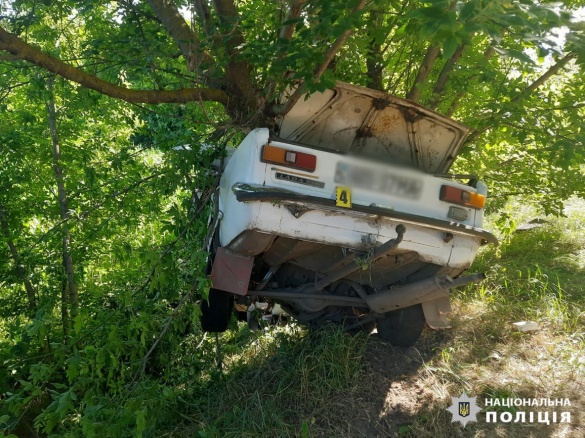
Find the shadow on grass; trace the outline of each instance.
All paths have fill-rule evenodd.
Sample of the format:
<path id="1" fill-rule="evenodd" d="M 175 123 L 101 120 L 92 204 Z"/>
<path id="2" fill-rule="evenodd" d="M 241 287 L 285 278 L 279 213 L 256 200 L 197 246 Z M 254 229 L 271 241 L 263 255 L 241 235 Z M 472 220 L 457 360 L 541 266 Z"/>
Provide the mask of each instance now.
<path id="1" fill-rule="evenodd" d="M 173 436 L 229 437 L 262 436 L 389 437 L 515 437 L 584 436 L 582 414 L 584 403 L 583 320 L 585 272 L 577 255 L 582 249 L 581 242 L 568 240 L 560 229 L 546 228 L 515 235 L 499 252 L 489 249 L 481 254 L 472 270 L 488 272 L 488 280 L 482 285 L 456 292 L 456 307 L 452 329 L 440 332 L 428 330 L 413 348 L 394 348 L 380 341 L 375 334 L 352 336 L 335 329 L 309 332 L 294 326 L 272 329 L 258 336 L 240 328 L 232 341 L 237 347 L 227 347 L 225 372 L 212 375 L 205 384 L 185 391 L 183 416 L 185 421 L 174 430 Z M 476 397 L 483 408 L 484 398 L 568 398 L 571 402 L 572 423 L 568 424 L 514 423 L 486 423 L 484 412 L 465 428 L 453 421 L 447 410 L 453 398 L 464 392 Z M 533 318 L 542 328 L 535 333 L 518 333 L 510 323 Z M 542 408 L 521 407 L 525 412 L 538 412 Z"/>
<path id="2" fill-rule="evenodd" d="M 313 332 L 308 332 L 293 325 L 283 328 L 277 328 L 260 335 L 251 334 L 246 328 L 241 329 L 240 342 L 246 339 L 249 344 L 245 354 L 227 358 L 224 372 L 211 377 L 207 383 L 185 397 L 184 423 L 172 432 L 173 436 L 237 437 L 254 436 L 364 436 L 364 432 L 378 430 L 378 413 L 385 405 L 387 388 L 405 381 L 416 380 L 420 367 L 437 353 L 437 346 L 445 336 L 425 336 L 416 347 L 405 349 L 393 347 L 365 334 L 351 335 L 334 328 Z"/>
<path id="3" fill-rule="evenodd" d="M 583 242 L 578 239 L 568 240 L 562 230 L 549 227 L 515 235 L 510 242 L 498 251 L 491 249 L 483 253 L 473 267 L 474 271 L 488 272 L 487 283 L 457 292 L 453 329 L 445 334 L 449 339 L 443 343 L 443 351 L 425 366 L 418 383 L 425 387 L 428 396 L 419 398 L 419 405 L 402 413 L 387 403 L 380 412 L 379 425 L 401 416 L 409 419 L 393 430 L 380 428 L 369 436 L 444 437 L 580 437 L 585 436 L 585 422 L 583 411 L 585 404 L 585 334 L 583 330 L 585 311 L 585 272 L 582 258 Z M 486 423 L 485 408 L 476 421 L 464 428 L 458 423 L 452 423 L 452 415 L 445 410 L 451 405 L 451 397 L 460 396 L 464 392 L 477 397 L 482 408 L 486 398 L 555 399 L 569 399 L 571 407 L 526 406 L 509 408 L 499 407 L 487 408 L 492 411 L 525 412 L 527 423 Z M 535 320 L 541 328 L 535 332 L 520 333 L 511 324 L 521 320 Z M 538 423 L 537 412 L 548 412 L 552 424 Z M 571 412 L 571 423 L 560 423 L 560 412 Z M 530 422 L 527 415 L 534 411 L 534 421 Z M 556 422 L 552 422 L 552 412 L 557 412 Z"/>

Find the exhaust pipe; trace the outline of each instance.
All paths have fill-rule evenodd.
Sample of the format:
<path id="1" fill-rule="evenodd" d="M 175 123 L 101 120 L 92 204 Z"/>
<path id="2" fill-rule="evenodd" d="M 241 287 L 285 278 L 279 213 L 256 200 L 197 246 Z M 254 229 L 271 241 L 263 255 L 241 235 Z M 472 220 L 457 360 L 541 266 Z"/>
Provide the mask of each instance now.
<path id="1" fill-rule="evenodd" d="M 436 299 L 450 296 L 450 289 L 461 286 L 482 281 L 486 278 L 485 274 L 479 273 L 468 276 L 458 278 L 454 280 L 448 277 L 434 277 L 405 285 L 389 289 L 366 297 L 366 302 L 372 311 L 379 313 L 385 313 Z"/>

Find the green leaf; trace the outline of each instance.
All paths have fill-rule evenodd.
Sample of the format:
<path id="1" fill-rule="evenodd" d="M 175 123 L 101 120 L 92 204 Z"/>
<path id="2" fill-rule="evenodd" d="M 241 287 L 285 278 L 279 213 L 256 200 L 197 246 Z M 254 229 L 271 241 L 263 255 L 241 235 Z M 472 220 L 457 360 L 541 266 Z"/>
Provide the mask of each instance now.
<path id="1" fill-rule="evenodd" d="M 456 51 L 459 44 L 459 40 L 458 39 L 454 37 L 450 37 L 443 42 L 443 57 L 446 58 L 450 58 L 455 52 Z"/>
<path id="2" fill-rule="evenodd" d="M 135 437 L 137 438 L 141 438 L 146 430 L 146 420 L 147 410 L 148 409 L 145 408 L 138 410 L 135 412 L 136 426 Z"/>
<path id="3" fill-rule="evenodd" d="M 464 3 L 460 11 L 460 17 L 461 21 L 465 21 L 472 17 L 474 14 L 475 8 L 476 6 L 475 1 L 469 1 L 465 3 Z"/>

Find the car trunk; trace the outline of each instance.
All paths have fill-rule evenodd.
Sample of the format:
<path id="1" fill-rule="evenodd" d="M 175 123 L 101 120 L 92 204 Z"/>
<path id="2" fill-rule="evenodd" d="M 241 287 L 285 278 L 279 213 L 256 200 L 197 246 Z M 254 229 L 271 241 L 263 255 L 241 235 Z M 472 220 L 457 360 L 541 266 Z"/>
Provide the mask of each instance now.
<path id="1" fill-rule="evenodd" d="M 470 130 L 468 127 L 410 101 L 391 96 L 381 92 L 337 81 L 335 89 L 311 94 L 307 99 L 300 99 L 284 117 L 278 117 L 279 138 L 337 152 L 356 155 L 417 168 L 429 173 L 438 174 L 446 173 L 451 166 Z"/>

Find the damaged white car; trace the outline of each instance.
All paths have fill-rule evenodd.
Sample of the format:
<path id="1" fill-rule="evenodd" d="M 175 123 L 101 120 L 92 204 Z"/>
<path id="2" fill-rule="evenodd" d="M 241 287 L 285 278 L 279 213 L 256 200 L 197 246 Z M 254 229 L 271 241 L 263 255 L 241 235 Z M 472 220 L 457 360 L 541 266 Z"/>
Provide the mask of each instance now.
<path id="1" fill-rule="evenodd" d="M 395 345 L 408 346 L 418 340 L 426 321 L 431 328 L 448 327 L 445 314 L 450 311 L 450 288 L 482 280 L 483 274 L 461 276 L 471 265 L 480 246 L 487 243 L 497 244 L 496 238 L 481 227 L 488 187 L 472 176 L 446 174 L 470 130 L 466 126 L 411 102 L 376 91 L 338 82 L 335 89 L 313 94 L 307 99 L 299 101 L 287 115 L 279 119 L 274 129 L 254 129 L 237 148 L 225 166 L 219 189 L 219 210 L 221 214 L 212 249 L 211 279 L 213 287 L 207 300 L 202 302 L 202 325 L 204 330 L 214 332 L 226 330 L 234 305 L 240 312 L 250 308 L 263 311 L 268 319 L 282 310 L 302 322 L 318 326 L 328 322 L 343 324 L 348 329 L 371 328 L 375 323 L 380 337 Z"/>

